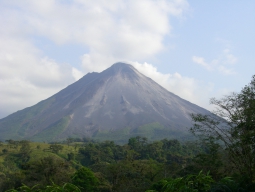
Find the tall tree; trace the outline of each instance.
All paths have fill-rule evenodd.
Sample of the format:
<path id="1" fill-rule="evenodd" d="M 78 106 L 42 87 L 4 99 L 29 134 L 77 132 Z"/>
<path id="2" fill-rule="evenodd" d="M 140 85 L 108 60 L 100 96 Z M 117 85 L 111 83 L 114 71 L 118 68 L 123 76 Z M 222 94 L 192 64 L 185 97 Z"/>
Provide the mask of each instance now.
<path id="1" fill-rule="evenodd" d="M 30 142 L 26 140 L 21 140 L 23 141 L 20 141 L 21 146 L 20 151 L 20 156 L 23 162 L 27 162 L 28 161 L 30 157 L 31 149 Z"/>
<path id="2" fill-rule="evenodd" d="M 82 191 L 90 192 L 94 192 L 97 191 L 99 183 L 98 179 L 96 178 L 93 172 L 89 169 L 85 167 L 83 167 L 76 171 L 72 178 L 72 183 L 77 186 L 83 189 Z"/>
<path id="3" fill-rule="evenodd" d="M 35 161 L 29 162 L 24 168 L 27 176 L 25 181 L 23 182 L 26 184 L 30 186 L 32 186 L 36 184 L 40 184 L 42 186 L 49 185 L 53 182 L 58 185 L 63 183 L 64 182 L 68 182 L 70 181 L 70 177 L 74 172 L 73 168 L 70 165 L 67 161 L 65 161 L 59 157 L 55 156 L 48 156 Z"/>
<path id="4" fill-rule="evenodd" d="M 63 146 L 61 145 L 55 144 L 51 144 L 49 147 L 50 150 L 54 153 L 58 154 L 60 150 L 61 151 L 63 148 Z"/>
<path id="5" fill-rule="evenodd" d="M 220 99 L 211 98 L 211 104 L 216 105 L 216 109 L 211 115 L 192 114 L 192 118 L 195 123 L 191 130 L 194 134 L 207 138 L 212 137 L 218 140 L 225 145 L 223 146 L 228 155 L 230 163 L 232 163 L 233 169 L 236 170 L 250 181 L 255 180 L 255 74 L 250 83 L 243 88 L 239 93 L 233 93 Z"/>

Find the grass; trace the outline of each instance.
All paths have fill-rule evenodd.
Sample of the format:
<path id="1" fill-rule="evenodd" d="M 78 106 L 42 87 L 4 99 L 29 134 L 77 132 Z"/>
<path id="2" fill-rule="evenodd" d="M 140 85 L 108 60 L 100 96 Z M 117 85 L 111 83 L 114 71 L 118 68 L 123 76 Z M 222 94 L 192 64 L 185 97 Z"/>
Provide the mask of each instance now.
<path id="1" fill-rule="evenodd" d="M 0 138 L 11 138 L 17 140 L 21 139 L 24 134 L 31 125 L 25 122 L 32 117 L 33 117 L 39 114 L 49 106 L 54 100 L 54 98 L 52 98 L 47 100 L 39 102 L 39 103 L 32 107 L 29 107 L 22 110 L 14 113 L 7 117 L 7 119 L 5 118 L 0 121 L 2 130 L 1 129 L 1 134 Z M 8 129 L 5 128 L 9 127 L 8 128 Z"/>
<path id="2" fill-rule="evenodd" d="M 153 122 L 155 123 L 151 123 L 149 124 L 143 125 L 134 130 L 132 134 L 135 136 L 147 137 L 150 140 L 152 140 L 156 130 L 163 130 L 164 128 L 164 126 L 157 122 Z"/>
<path id="3" fill-rule="evenodd" d="M 75 145 L 73 144 L 69 146 L 65 144 L 59 144 L 63 146 L 63 150 L 62 150 L 57 154 L 53 153 L 49 150 L 50 144 L 47 143 L 31 142 L 30 143 L 31 150 L 29 162 L 37 161 L 39 159 L 50 156 L 54 156 L 62 159 L 67 160 L 67 154 L 72 152 L 72 153 L 76 154 L 78 153 L 78 149 L 79 148 L 75 149 Z M 6 157 L 10 155 L 15 155 L 19 154 L 20 146 L 19 146 L 16 148 L 11 148 L 9 144 L 3 143 L 5 144 L 0 145 L 0 165 L 4 163 Z M 3 153 L 2 149 L 6 149 L 9 151 L 5 153 Z M 0 168 L 0 172 L 1 174 L 1 170 Z"/>
<path id="4" fill-rule="evenodd" d="M 41 132 L 33 137 L 34 140 L 43 142 L 44 141 L 49 142 L 47 141 L 57 140 L 57 136 L 60 135 L 61 135 L 61 133 L 65 131 L 69 123 L 70 117 L 64 117 L 57 122 L 50 126 L 46 129 Z"/>
<path id="5" fill-rule="evenodd" d="M 128 127 L 114 131 L 107 131 L 99 130 L 95 135 L 94 133 L 93 139 L 97 141 L 101 141 L 110 140 L 115 141 L 115 142 L 120 144 L 127 143 L 128 139 L 130 136 L 130 131 L 131 131 L 130 127 Z"/>
<path id="6" fill-rule="evenodd" d="M 139 136 L 148 138 L 150 141 L 159 140 L 167 138 L 168 139 L 172 139 L 181 138 L 182 135 L 178 131 L 174 131 L 170 130 L 159 123 L 158 122 L 154 122 L 152 123 L 140 126 L 138 128 L 132 129 L 128 127 L 114 131 L 109 131 L 99 130 L 93 137 L 94 140 L 99 141 L 111 140 L 118 144 L 124 144 L 128 142 L 129 138 Z"/>

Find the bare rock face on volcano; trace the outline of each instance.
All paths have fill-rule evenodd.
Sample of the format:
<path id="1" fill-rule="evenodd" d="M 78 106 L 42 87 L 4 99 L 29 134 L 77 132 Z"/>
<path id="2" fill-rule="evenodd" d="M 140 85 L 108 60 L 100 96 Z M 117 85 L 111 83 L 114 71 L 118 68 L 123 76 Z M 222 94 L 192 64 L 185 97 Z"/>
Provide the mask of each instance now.
<path id="1" fill-rule="evenodd" d="M 123 141 L 132 136 L 140 135 L 155 139 L 181 137 L 187 135 L 188 129 L 192 124 L 190 116 L 191 113 L 208 113 L 208 111 L 181 98 L 168 91 L 149 78 L 140 73 L 131 65 L 123 63 L 117 63 L 100 73 L 89 73 L 79 80 L 51 97 L 42 101 L 35 105 L 12 114 L 5 118 L 0 120 L 0 139 L 29 139 L 37 141 L 51 141 L 62 140 L 68 137 L 89 137 L 101 140 L 108 140 Z"/>

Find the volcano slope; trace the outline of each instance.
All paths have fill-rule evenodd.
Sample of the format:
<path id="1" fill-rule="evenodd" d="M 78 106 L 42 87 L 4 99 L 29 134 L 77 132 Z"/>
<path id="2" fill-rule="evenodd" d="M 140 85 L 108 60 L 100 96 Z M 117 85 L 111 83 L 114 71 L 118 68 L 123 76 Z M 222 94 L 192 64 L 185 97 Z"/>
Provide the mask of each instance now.
<path id="1" fill-rule="evenodd" d="M 37 104 L 14 113 L 0 120 L 0 140 L 11 139 L 27 139 L 35 141 L 44 141 L 48 142 L 64 140 L 68 137 L 77 137 L 81 138 L 86 137 L 92 138 L 98 140 L 113 140 L 120 143 L 126 142 L 129 137 L 138 136 L 144 136 L 153 140 L 167 138 L 186 138 L 190 136 L 188 128 L 192 126 L 190 115 L 192 113 L 208 114 L 209 111 L 187 101 L 168 91 L 149 78 L 145 76 L 135 69 L 132 65 L 123 63 L 115 63 L 109 68 L 100 73 L 89 73 L 74 83 L 47 99 L 42 101 Z"/>

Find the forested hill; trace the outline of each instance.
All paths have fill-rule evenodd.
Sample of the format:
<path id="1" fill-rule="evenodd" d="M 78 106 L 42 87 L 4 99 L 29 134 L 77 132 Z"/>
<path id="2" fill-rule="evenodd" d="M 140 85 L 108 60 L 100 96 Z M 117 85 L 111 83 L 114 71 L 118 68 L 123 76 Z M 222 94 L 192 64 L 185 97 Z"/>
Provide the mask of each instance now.
<path id="1" fill-rule="evenodd" d="M 182 143 L 177 140 L 163 140 L 150 142 L 145 138 L 139 137 L 129 138 L 128 144 L 124 145 L 116 145 L 113 141 L 95 142 L 85 139 L 84 140 L 68 138 L 64 143 L 55 143 L 51 144 L 43 143 L 35 143 L 23 140 L 21 141 L 8 140 L 0 145 L 0 191 L 16 188 L 17 190 L 10 191 L 27 191 L 33 187 L 33 191 L 49 191 L 62 188 L 66 191 L 98 191 L 103 192 L 120 191 L 118 192 L 127 191 L 137 192 L 154 190 L 154 192 L 167 191 L 167 184 L 179 181 L 173 178 L 183 178 L 182 185 L 191 180 L 198 183 L 205 191 L 216 187 L 221 187 L 223 180 L 229 182 L 228 186 L 236 184 L 232 179 L 222 179 L 227 175 L 233 175 L 233 170 L 229 169 L 229 163 L 223 162 L 220 157 L 223 153 L 218 152 L 219 145 L 211 141 L 205 142 L 190 142 Z M 210 171 L 209 175 L 206 174 Z"/>

